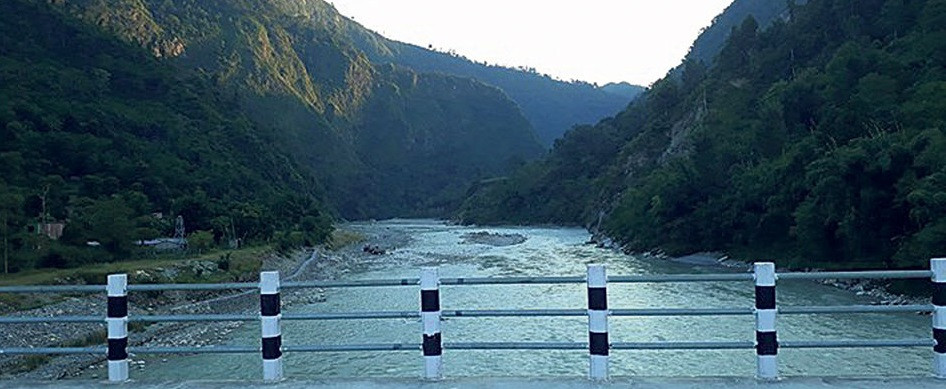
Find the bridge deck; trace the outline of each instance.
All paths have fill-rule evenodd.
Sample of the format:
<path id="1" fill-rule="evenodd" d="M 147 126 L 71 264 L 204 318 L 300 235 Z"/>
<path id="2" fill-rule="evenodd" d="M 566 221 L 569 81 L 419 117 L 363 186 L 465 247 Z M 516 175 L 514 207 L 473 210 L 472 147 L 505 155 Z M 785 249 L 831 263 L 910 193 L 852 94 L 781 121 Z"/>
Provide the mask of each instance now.
<path id="1" fill-rule="evenodd" d="M 434 382 L 427 382 L 416 379 L 362 379 L 287 380 L 277 383 L 265 383 L 261 381 L 185 381 L 109 383 L 105 381 L 81 381 L 77 380 L 32 382 L 22 381 L 0 381 L 0 388 L 59 388 L 74 389 L 97 388 L 132 388 L 165 389 L 190 388 L 223 389 L 232 387 L 270 389 L 335 388 L 367 389 L 372 388 L 392 389 L 415 388 L 435 389 L 440 388 L 511 388 L 538 389 L 611 388 L 690 388 L 694 389 L 713 388 L 776 388 L 780 389 L 811 388 L 821 389 L 838 388 L 900 388 L 909 389 L 944 388 L 944 381 L 933 378 L 904 377 L 900 378 L 862 377 L 795 377 L 783 378 L 776 382 L 762 382 L 752 378 L 730 377 L 668 378 L 616 378 L 606 383 L 595 383 L 579 378 L 522 378 L 503 377 L 499 378 L 457 378 Z"/>

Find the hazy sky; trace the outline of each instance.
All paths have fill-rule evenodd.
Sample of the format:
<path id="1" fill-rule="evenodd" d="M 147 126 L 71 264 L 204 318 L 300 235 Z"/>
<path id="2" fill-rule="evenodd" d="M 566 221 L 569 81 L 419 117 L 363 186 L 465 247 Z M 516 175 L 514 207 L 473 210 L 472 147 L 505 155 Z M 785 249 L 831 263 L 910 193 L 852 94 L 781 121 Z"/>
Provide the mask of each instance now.
<path id="1" fill-rule="evenodd" d="M 679 63 L 702 28 L 707 26 L 733 0 L 583 0 L 577 1 L 543 0 L 330 0 L 341 13 L 389 38 L 426 47 L 430 45 L 440 50 L 452 50 L 471 59 L 495 64 L 535 67 L 537 71 L 567 80 L 574 79 L 600 83 L 625 81 L 646 86 L 665 75 L 668 70 Z"/>

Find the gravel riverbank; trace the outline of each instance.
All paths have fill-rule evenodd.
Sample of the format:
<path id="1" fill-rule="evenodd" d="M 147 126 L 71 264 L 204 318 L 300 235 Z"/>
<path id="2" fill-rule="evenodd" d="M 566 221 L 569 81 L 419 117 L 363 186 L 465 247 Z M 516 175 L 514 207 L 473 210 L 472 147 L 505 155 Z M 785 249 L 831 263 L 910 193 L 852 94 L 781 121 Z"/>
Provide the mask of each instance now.
<path id="1" fill-rule="evenodd" d="M 168 291 L 135 293 L 129 295 L 129 315 L 255 313 L 258 309 L 258 296 L 255 291 L 237 292 Z M 321 249 L 300 251 L 288 256 L 269 255 L 263 258 L 262 269 L 280 271 L 283 280 L 301 281 L 336 278 L 375 258 L 353 245 L 336 251 Z M 27 347 L 98 346 L 104 344 L 104 323 L 39 323 L 24 325 L 0 325 L 0 343 L 4 347 Z M 66 355 L 62 356 L 0 357 L 0 379 L 47 380 L 78 376 L 105 377 L 105 355 Z M 245 322 L 204 322 L 199 323 L 154 323 L 147 326 L 130 324 L 129 344 L 135 346 L 208 346 L 218 344 Z M 105 297 L 98 295 L 75 295 L 58 302 L 35 309 L 4 314 L 20 316 L 66 316 L 105 315 Z M 324 301 L 324 290 L 306 289 L 283 292 L 283 307 L 297 304 L 309 304 Z M 369 243 L 394 248 L 406 242 L 410 237 L 397 234 L 378 234 L 368 237 Z M 132 369 L 143 368 L 144 362 L 131 355 Z M 199 263 L 187 266 L 204 266 Z"/>

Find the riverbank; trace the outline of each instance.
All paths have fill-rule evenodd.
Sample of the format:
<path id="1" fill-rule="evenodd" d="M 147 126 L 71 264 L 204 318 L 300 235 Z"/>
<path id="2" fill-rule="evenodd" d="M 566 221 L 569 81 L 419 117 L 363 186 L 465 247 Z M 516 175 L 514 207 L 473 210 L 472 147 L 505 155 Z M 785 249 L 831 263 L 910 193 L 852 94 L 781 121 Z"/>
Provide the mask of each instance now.
<path id="1" fill-rule="evenodd" d="M 924 289 L 920 287 L 913 287 L 905 288 L 901 279 L 898 284 L 890 281 L 878 280 L 840 279 L 825 279 L 813 281 L 853 293 L 859 296 L 867 296 L 873 298 L 881 305 L 897 305 L 928 304 L 930 295 L 916 291 Z M 627 255 L 640 255 L 658 260 L 666 260 L 689 265 L 715 267 L 752 271 L 752 261 L 736 259 L 729 253 L 715 252 L 703 252 L 677 257 L 669 256 L 658 250 L 646 253 L 634 253 L 601 232 L 588 231 L 593 234 L 588 243 L 593 244 L 600 248 L 612 250 Z M 824 269 L 807 267 L 777 266 L 777 272 L 808 272 L 827 271 Z"/>
<path id="2" fill-rule="evenodd" d="M 205 259 L 161 262 L 162 266 L 129 271 L 129 283 L 218 282 L 256 282 L 259 271 L 280 271 L 283 281 L 299 281 L 336 278 L 353 270 L 365 257 L 354 247 L 365 238 L 347 230 L 337 244 L 278 256 L 270 250 L 257 252 L 253 269 L 221 268 L 221 261 Z M 258 297 L 254 291 L 166 291 L 135 293 L 129 295 L 129 314 L 136 315 L 255 313 L 258 309 Z M 97 346 L 105 344 L 105 327 L 99 323 L 39 323 L 37 324 L 0 326 L 0 343 L 5 347 L 74 347 Z M 105 355 L 42 356 L 0 357 L 0 379 L 53 380 L 77 376 L 97 378 L 105 374 Z M 245 322 L 213 322 L 209 323 L 129 323 L 129 344 L 135 346 L 164 347 L 217 345 Z M 45 295 L 29 304 L 42 306 L 18 311 L 13 303 L 1 306 L 3 313 L 9 315 L 42 317 L 104 314 L 106 300 L 100 295 Z M 283 307 L 324 301 L 324 290 L 308 289 L 283 293 Z M 53 283 L 85 283 L 83 279 L 73 279 L 66 277 Z M 144 362 L 131 355 L 132 368 L 144 368 Z M 377 244 L 394 245 L 396 241 L 381 239 Z M 110 266 L 108 272 L 118 272 Z M 241 259 L 242 266 L 250 266 Z"/>
<path id="3" fill-rule="evenodd" d="M 928 296 L 918 296 L 891 291 L 888 285 L 882 280 L 838 279 L 824 279 L 811 281 L 844 290 L 859 296 L 867 296 L 877 301 L 878 305 L 916 305 L 929 304 Z M 646 254 L 656 260 L 665 260 L 683 264 L 704 267 L 714 267 L 752 271 L 752 263 L 733 259 L 724 253 L 708 252 L 702 252 L 679 257 L 672 257 L 660 254 Z M 823 270 L 807 268 L 801 269 L 784 268 L 778 267 L 778 272 L 800 271 L 807 272 Z"/>

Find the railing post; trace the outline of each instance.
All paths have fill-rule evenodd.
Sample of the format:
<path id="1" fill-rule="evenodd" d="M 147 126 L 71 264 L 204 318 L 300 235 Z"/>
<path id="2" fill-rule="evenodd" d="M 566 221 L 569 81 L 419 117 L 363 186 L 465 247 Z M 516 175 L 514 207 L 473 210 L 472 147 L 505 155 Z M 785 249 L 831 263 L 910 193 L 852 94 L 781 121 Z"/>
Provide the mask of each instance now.
<path id="1" fill-rule="evenodd" d="M 442 378 L 442 349 L 441 326 L 441 311 L 439 293 L 439 272 L 437 267 L 424 267 L 420 278 L 421 300 L 421 315 L 423 326 L 423 343 L 422 347 L 424 359 L 424 378 L 434 380 Z"/>
<path id="2" fill-rule="evenodd" d="M 932 319 L 932 327 L 933 337 L 935 341 L 933 366 L 934 374 L 937 378 L 946 379 L 946 258 L 935 258 L 931 259 L 932 281 L 933 290 L 932 297 L 932 304 L 934 308 Z"/>
<path id="3" fill-rule="evenodd" d="M 608 337 L 608 313 L 606 285 L 606 269 L 604 264 L 590 264 L 587 269 L 587 284 L 589 327 L 589 349 L 590 355 L 589 378 L 593 380 L 604 380 L 608 379 L 609 342 Z"/>
<path id="4" fill-rule="evenodd" d="M 754 263 L 755 293 L 756 345 L 757 359 L 757 378 L 768 380 L 777 379 L 778 375 L 777 355 L 778 347 L 776 328 L 776 275 L 774 263 Z"/>
<path id="5" fill-rule="evenodd" d="M 262 346 L 263 380 L 268 381 L 274 381 L 283 379 L 283 370 L 281 344 L 281 330 L 280 326 L 281 312 L 279 271 L 274 271 L 260 272 L 260 310 Z"/>
<path id="6" fill-rule="evenodd" d="M 127 274 L 113 274 L 107 276 L 107 313 L 106 317 L 107 331 L 107 349 L 108 381 L 128 381 L 129 371 L 129 366 L 127 349 L 128 343 L 128 333 L 127 329 L 128 315 L 127 284 Z"/>

